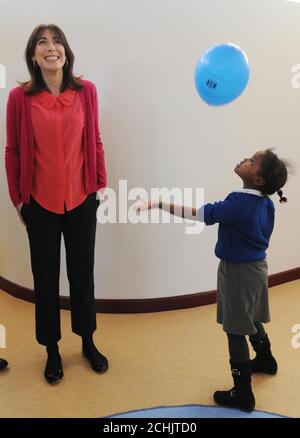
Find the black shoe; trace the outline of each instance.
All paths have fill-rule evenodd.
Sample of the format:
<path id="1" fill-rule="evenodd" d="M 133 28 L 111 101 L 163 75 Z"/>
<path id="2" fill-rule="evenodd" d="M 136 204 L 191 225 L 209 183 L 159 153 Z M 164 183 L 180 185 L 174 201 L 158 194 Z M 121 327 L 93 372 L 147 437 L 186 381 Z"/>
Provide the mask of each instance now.
<path id="1" fill-rule="evenodd" d="M 0 371 L 5 369 L 8 365 L 8 362 L 4 359 L 0 358 Z"/>
<path id="2" fill-rule="evenodd" d="M 251 388 L 247 390 L 243 391 L 236 390 L 234 386 L 230 391 L 216 391 L 214 394 L 214 399 L 217 404 L 228 407 L 232 408 L 236 408 L 246 412 L 252 412 L 255 407 L 255 400 L 254 395 Z"/>
<path id="3" fill-rule="evenodd" d="M 98 373 L 103 373 L 107 371 L 109 367 L 108 361 L 107 358 L 100 353 L 94 345 L 93 348 L 90 348 L 87 350 L 83 348 L 82 351 L 83 356 L 88 360 L 93 370 L 97 372 Z"/>
<path id="4" fill-rule="evenodd" d="M 246 412 L 252 412 L 255 408 L 255 398 L 251 386 L 251 365 L 250 361 L 243 364 L 234 363 L 230 361 L 233 380 L 234 380 L 234 387 L 229 391 L 216 391 L 214 394 L 214 399 L 217 404 L 228 407 L 232 408 L 236 408 Z"/>
<path id="5" fill-rule="evenodd" d="M 275 375 L 278 370 L 278 366 L 276 361 L 272 354 L 270 342 L 267 334 L 263 339 L 259 341 L 254 339 L 250 337 L 250 342 L 253 348 L 256 353 L 256 357 L 251 361 L 251 373 L 262 373 L 270 375 Z"/>
<path id="6" fill-rule="evenodd" d="M 44 374 L 44 375 L 46 379 L 49 384 L 53 384 L 57 383 L 62 379 L 64 375 L 62 365 L 61 358 L 59 354 L 58 357 L 54 357 L 48 356 L 48 358 L 45 369 Z"/>

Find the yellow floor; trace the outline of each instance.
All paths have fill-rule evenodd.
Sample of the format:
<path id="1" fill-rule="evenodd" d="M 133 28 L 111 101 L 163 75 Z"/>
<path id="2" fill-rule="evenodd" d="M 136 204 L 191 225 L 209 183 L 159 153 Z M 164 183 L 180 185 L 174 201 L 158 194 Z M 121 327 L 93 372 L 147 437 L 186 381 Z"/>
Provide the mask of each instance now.
<path id="1" fill-rule="evenodd" d="M 0 402 L 0 417 L 100 417 L 136 409 L 168 405 L 200 404 L 213 405 L 212 394 L 216 389 L 228 389 L 232 383 L 229 370 L 226 338 L 221 326 L 215 323 L 215 305 L 170 312 L 129 315 L 114 315 L 98 314 L 98 329 L 95 335 L 97 344 L 110 361 L 110 369 L 107 374 L 98 375 L 92 371 L 80 353 L 81 347 L 80 338 L 72 334 L 70 328 L 70 313 L 62 310 L 62 329 L 63 337 L 60 343 L 60 351 L 63 359 L 65 378 L 56 386 L 49 386 L 44 379 L 43 374 L 46 355 L 43 348 L 36 343 L 34 335 L 34 305 L 14 298 L 0 291 L 0 323 L 5 325 L 7 333 L 7 349 L 0 349 L 0 355 L 10 361 L 10 369 L 0 374 L 1 393 Z M 278 376 L 253 376 L 253 386 L 258 410 L 282 414 L 293 417 L 300 417 L 300 350 L 292 347 L 292 326 L 300 323 L 299 302 L 300 280 L 269 289 L 272 323 L 266 325 L 279 366 Z"/>

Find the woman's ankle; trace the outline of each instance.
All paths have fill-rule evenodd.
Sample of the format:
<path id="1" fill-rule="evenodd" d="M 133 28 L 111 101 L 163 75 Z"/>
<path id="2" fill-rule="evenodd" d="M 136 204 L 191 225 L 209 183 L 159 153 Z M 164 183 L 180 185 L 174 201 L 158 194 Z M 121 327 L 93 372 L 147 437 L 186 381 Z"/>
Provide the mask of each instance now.
<path id="1" fill-rule="evenodd" d="M 51 343 L 46 346 L 46 349 L 48 356 L 59 356 L 59 348 L 57 343 Z"/>
<path id="2" fill-rule="evenodd" d="M 89 349 L 94 347 L 93 335 L 89 335 L 87 336 L 82 336 L 82 347 L 84 350 Z"/>

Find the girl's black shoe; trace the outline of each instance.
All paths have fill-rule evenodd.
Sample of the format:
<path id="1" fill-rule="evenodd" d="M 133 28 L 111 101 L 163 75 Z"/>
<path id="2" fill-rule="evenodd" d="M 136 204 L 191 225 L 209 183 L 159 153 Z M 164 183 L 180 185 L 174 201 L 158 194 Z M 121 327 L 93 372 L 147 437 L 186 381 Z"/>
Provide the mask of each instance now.
<path id="1" fill-rule="evenodd" d="M 246 412 L 252 412 L 255 408 L 255 398 L 251 386 L 251 361 L 241 364 L 235 363 L 230 360 L 232 376 L 234 381 L 234 387 L 229 391 L 216 391 L 214 394 L 214 399 L 217 404 L 228 407 L 232 408 L 236 408 Z"/>
<path id="2" fill-rule="evenodd" d="M 256 357 L 251 361 L 251 369 L 252 373 L 262 373 L 271 375 L 275 375 L 278 370 L 278 366 L 276 361 L 272 354 L 270 342 L 267 334 L 263 339 L 259 341 L 251 337 L 250 338 L 250 342 L 253 348 L 256 353 Z"/>

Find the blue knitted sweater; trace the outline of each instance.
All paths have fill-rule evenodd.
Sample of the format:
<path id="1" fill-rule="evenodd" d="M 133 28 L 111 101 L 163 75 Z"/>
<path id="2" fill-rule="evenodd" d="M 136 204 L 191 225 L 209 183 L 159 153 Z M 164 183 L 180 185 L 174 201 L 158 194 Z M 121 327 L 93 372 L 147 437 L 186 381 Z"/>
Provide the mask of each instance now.
<path id="1" fill-rule="evenodd" d="M 275 211 L 273 202 L 268 196 L 264 196 L 258 191 L 250 189 L 241 189 L 241 190 L 230 193 L 224 201 L 206 204 L 199 209 L 197 213 L 197 219 L 204 222 L 208 226 L 219 222 L 218 239 L 215 249 L 215 253 L 217 257 L 223 260 L 231 262 L 249 262 L 263 260 L 266 256 L 266 252 L 273 229 L 274 225 L 274 215 Z"/>

